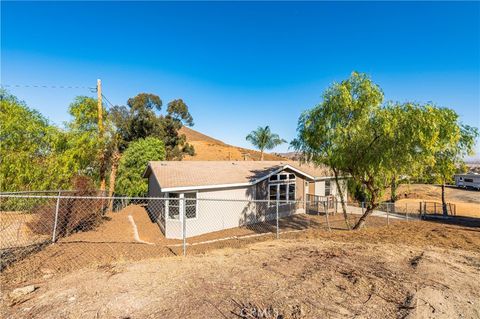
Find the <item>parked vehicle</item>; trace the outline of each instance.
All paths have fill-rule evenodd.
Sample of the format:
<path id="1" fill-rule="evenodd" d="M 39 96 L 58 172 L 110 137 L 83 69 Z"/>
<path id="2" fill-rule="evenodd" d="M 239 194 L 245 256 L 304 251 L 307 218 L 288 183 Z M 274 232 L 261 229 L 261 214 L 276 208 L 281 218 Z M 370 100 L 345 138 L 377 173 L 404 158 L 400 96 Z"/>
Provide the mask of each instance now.
<path id="1" fill-rule="evenodd" d="M 465 174 L 458 174 L 454 175 L 455 180 L 455 184 L 457 187 L 466 188 L 472 188 L 478 190 L 480 190 L 480 174 L 476 173 L 469 173 Z"/>

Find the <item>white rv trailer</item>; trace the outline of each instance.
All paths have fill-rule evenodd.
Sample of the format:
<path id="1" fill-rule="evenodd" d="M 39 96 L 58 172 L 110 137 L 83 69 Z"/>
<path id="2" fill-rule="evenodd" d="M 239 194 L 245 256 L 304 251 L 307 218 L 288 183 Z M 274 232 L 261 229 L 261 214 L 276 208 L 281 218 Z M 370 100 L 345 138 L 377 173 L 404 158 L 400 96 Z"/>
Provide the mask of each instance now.
<path id="1" fill-rule="evenodd" d="M 455 184 L 457 187 L 468 188 L 473 188 L 479 190 L 480 190 L 480 174 L 476 173 L 469 173 L 465 174 L 458 174 L 454 175 L 455 180 Z"/>

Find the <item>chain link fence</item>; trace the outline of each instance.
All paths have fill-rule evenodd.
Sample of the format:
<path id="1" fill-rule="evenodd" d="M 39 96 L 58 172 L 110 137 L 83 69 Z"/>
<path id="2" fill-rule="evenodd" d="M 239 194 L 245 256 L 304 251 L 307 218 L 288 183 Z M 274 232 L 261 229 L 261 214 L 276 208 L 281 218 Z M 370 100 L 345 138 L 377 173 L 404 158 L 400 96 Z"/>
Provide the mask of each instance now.
<path id="1" fill-rule="evenodd" d="M 33 277 L 44 276 L 93 265 L 102 267 L 112 262 L 137 260 L 165 256 L 203 253 L 216 248 L 237 248 L 256 241 L 274 239 L 311 229 L 330 230 L 346 230 L 344 218 L 338 211 L 342 206 L 338 203 L 317 198 L 310 201 L 286 201 L 219 199 L 197 198 L 188 194 L 182 197 L 156 198 L 139 198 L 92 196 L 79 196 L 72 192 L 55 191 L 50 196 L 43 193 L 13 194 L 0 194 L 0 270 L 12 283 Z M 385 203 L 372 214 L 383 218 L 381 224 L 385 225 L 394 220 L 413 218 L 417 215 Z M 359 218 L 364 208 L 349 206 L 349 219 L 352 224 Z"/>

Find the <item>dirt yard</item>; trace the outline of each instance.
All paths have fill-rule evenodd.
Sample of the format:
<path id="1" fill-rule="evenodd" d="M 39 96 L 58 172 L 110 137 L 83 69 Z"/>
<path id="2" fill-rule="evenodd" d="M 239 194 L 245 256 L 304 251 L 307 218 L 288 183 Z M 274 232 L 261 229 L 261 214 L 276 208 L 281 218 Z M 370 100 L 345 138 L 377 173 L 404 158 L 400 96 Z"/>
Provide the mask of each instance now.
<path id="1" fill-rule="evenodd" d="M 398 188 L 397 193 L 399 199 L 396 203 L 396 207 L 400 210 L 402 210 L 406 203 L 408 206 L 418 210 L 419 202 L 424 201 L 432 201 L 441 202 L 441 187 L 436 185 L 416 184 L 403 184 Z M 480 217 L 480 192 L 473 190 L 466 190 L 453 187 L 446 187 L 446 201 L 456 205 L 457 215 L 471 217 Z M 388 200 L 390 195 L 388 191 L 384 198 Z"/>
<path id="2" fill-rule="evenodd" d="M 8 286 L 16 285 L 27 282 L 39 281 L 53 273 L 58 275 L 87 267 L 93 267 L 119 261 L 136 261 L 165 256 L 176 256 L 183 255 L 182 240 L 165 239 L 157 224 L 152 222 L 144 208 L 137 205 L 131 205 L 117 213 L 108 213 L 99 227 L 90 231 L 80 232 L 58 240 L 55 244 L 48 243 L 40 247 L 38 252 L 26 251 L 29 255 L 6 268 L 0 275 L 3 285 Z M 275 238 L 276 226 L 274 222 L 256 224 L 246 227 L 234 228 L 193 237 L 187 239 L 187 254 L 193 254 L 200 253 L 224 247 L 237 248 L 243 247 L 247 244 L 259 241 L 271 240 Z M 327 224 L 325 216 L 310 215 L 296 215 L 279 220 L 281 236 L 297 235 L 310 229 L 327 229 Z M 338 214 L 329 218 L 332 229 L 345 229 L 345 225 L 342 215 Z M 372 218 L 369 222 L 369 227 L 383 226 L 387 221 L 383 218 Z M 352 224 L 358 216 L 351 215 Z M 135 235 L 133 224 L 138 231 Z M 21 248 L 13 250 L 14 254 Z M 12 255 L 12 261 L 16 255 Z"/>
<path id="3" fill-rule="evenodd" d="M 284 234 L 283 239 L 253 243 L 243 248 L 210 250 L 207 254 L 196 254 L 185 258 L 176 256 L 132 262 L 128 260 L 104 263 L 63 275 L 54 273 L 52 277 L 34 282 L 37 289 L 22 299 L 13 301 L 5 296 L 3 308 L 6 317 L 15 318 L 206 318 L 253 318 L 254 313 L 265 310 L 272 319 L 274 314 L 282 315 L 286 318 L 352 317 L 375 318 L 479 318 L 480 312 L 480 229 L 426 222 L 398 221 L 389 226 L 370 225 L 367 229 L 355 232 L 312 229 Z M 138 244 L 138 249 L 147 249 L 152 245 Z M 112 246 L 112 252 L 124 246 Z M 15 285 L 24 286 L 30 282 Z"/>

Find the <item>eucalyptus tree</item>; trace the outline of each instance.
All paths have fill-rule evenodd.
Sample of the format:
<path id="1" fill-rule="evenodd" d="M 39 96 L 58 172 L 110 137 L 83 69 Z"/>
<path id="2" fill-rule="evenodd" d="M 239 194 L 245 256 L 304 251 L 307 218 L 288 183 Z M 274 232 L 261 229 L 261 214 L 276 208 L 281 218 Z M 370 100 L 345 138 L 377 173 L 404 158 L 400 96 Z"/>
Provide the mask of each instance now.
<path id="1" fill-rule="evenodd" d="M 112 123 L 112 137 L 109 150 L 110 166 L 110 181 L 109 194 L 112 195 L 115 188 L 118 165 L 123 153 L 128 147 L 130 143 L 142 139 L 149 137 L 154 137 L 160 139 L 163 143 L 165 151 L 165 158 L 168 160 L 181 160 L 186 155 L 194 155 L 194 147 L 187 143 L 185 135 L 179 133 L 180 128 L 185 125 L 189 126 L 193 126 L 193 118 L 189 111 L 188 107 L 182 99 L 177 99 L 169 102 L 165 113 L 161 114 L 163 103 L 158 95 L 146 93 L 140 93 L 134 97 L 127 99 L 127 106 L 114 106 L 109 110 L 108 115 Z"/>
<path id="2" fill-rule="evenodd" d="M 264 150 L 270 150 L 286 142 L 286 140 L 280 138 L 278 134 L 272 133 L 268 125 L 264 127 L 259 127 L 255 130 L 251 132 L 246 136 L 246 140 L 250 142 L 253 145 L 260 150 L 260 160 L 263 161 L 264 159 Z"/>

